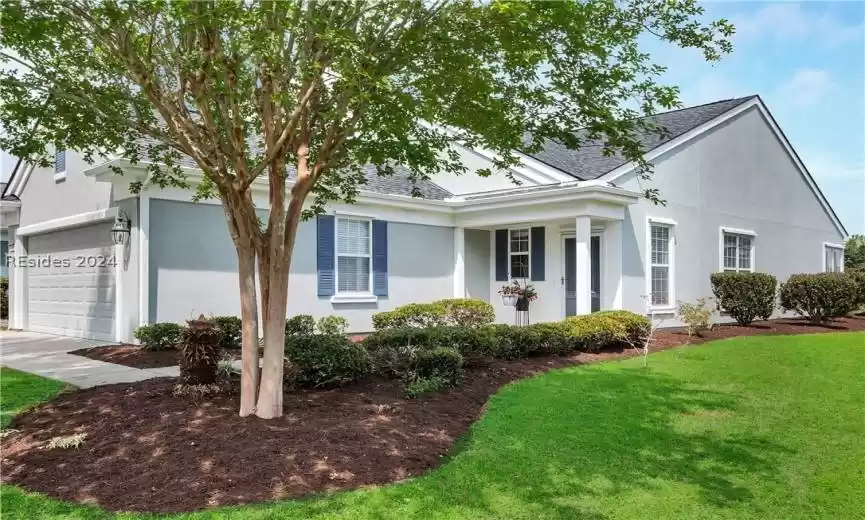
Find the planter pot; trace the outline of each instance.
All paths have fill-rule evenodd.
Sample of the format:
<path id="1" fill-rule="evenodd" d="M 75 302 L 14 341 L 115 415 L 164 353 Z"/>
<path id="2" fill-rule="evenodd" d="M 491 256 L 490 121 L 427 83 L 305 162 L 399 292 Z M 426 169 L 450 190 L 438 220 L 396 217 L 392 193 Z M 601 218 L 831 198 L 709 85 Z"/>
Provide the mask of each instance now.
<path id="1" fill-rule="evenodd" d="M 516 294 L 503 294 L 502 297 L 503 304 L 507 306 L 514 306 L 517 302 L 518 299 Z"/>

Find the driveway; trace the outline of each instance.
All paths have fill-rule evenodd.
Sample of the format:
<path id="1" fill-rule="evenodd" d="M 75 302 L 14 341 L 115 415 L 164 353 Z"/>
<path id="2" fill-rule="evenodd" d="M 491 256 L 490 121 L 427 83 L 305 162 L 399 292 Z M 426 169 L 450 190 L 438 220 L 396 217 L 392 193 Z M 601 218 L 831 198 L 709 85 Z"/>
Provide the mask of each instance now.
<path id="1" fill-rule="evenodd" d="M 97 341 L 44 334 L 32 332 L 0 331 L 0 364 L 15 369 L 63 381 L 81 388 L 85 388 L 107 384 L 133 382 L 151 378 L 178 375 L 178 367 L 140 369 L 94 360 L 67 353 L 74 350 L 110 344 Z"/>

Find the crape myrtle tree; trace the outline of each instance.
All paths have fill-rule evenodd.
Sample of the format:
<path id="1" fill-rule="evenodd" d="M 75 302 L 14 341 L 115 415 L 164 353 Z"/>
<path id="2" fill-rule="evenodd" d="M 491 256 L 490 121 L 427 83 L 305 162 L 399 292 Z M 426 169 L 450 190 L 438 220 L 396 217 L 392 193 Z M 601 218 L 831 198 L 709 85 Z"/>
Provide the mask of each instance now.
<path id="1" fill-rule="evenodd" d="M 704 21 L 702 9 L 692 0 L 663 0 L 516 2 L 498 0 L 276 1 L 184 1 L 6 0 L 2 3 L 0 99 L 1 148 L 45 165 L 53 148 L 74 149 L 89 159 L 118 152 L 147 171 L 146 180 L 132 182 L 133 193 L 149 186 L 194 187 L 196 198 L 219 197 L 237 255 L 243 328 L 240 414 L 271 418 L 282 415 L 283 345 L 289 274 L 298 225 L 336 199 L 351 202 L 366 181 L 361 168 L 372 164 L 380 175 L 390 175 L 399 164 L 415 182 L 440 173 L 465 174 L 454 145 L 486 148 L 497 155 L 492 167 L 475 173 L 485 176 L 518 163 L 518 151 L 536 151 L 550 138 L 576 149 L 584 140 L 602 140 L 607 151 L 637 161 L 644 181 L 650 175 L 635 130 L 653 130 L 640 116 L 678 106 L 677 89 L 657 82 L 663 71 L 640 46 L 651 38 L 694 49 L 713 61 L 730 51 L 732 28 L 726 20 Z M 256 216 L 252 189 L 270 194 L 266 220 Z M 180 159 L 195 161 L 202 177 L 190 178 Z M 263 331 L 264 362 L 258 374 L 259 320 Z M 646 187 L 646 196 L 659 201 L 659 193 Z"/>

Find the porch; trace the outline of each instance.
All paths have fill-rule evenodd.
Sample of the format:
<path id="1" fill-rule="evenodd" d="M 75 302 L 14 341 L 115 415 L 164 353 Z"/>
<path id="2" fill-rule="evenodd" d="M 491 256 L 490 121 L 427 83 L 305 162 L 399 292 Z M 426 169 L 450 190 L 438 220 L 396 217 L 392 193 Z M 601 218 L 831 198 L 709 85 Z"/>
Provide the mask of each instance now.
<path id="1" fill-rule="evenodd" d="M 610 309 L 621 309 L 623 305 L 622 234 L 626 208 L 640 199 L 638 194 L 604 184 L 592 182 L 582 182 L 573 186 L 542 190 L 536 188 L 516 193 L 482 195 L 457 212 L 457 225 L 454 229 L 454 293 L 456 297 L 476 297 L 489 301 L 495 309 L 497 322 L 513 324 L 515 308 L 503 304 L 499 289 L 515 280 L 533 285 L 539 297 L 529 307 L 530 322 L 557 321 L 569 316 Z M 488 247 L 479 247 L 478 238 L 487 235 Z M 477 268 L 486 261 L 487 270 Z M 481 277 L 486 277 L 485 283 L 478 282 Z M 486 231 L 485 235 L 474 230 Z"/>

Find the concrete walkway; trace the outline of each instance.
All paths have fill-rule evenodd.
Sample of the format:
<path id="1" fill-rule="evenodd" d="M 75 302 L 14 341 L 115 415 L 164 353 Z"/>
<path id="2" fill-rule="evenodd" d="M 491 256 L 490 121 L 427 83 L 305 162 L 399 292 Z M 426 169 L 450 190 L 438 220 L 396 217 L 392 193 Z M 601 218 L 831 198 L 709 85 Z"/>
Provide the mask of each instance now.
<path id="1" fill-rule="evenodd" d="M 68 354 L 68 352 L 85 348 L 111 344 L 97 341 L 29 332 L 0 331 L 0 364 L 12 368 L 46 377 L 60 380 L 82 388 L 115 383 L 133 382 L 158 377 L 179 375 L 178 367 L 139 369 L 90 359 L 80 356 Z"/>

